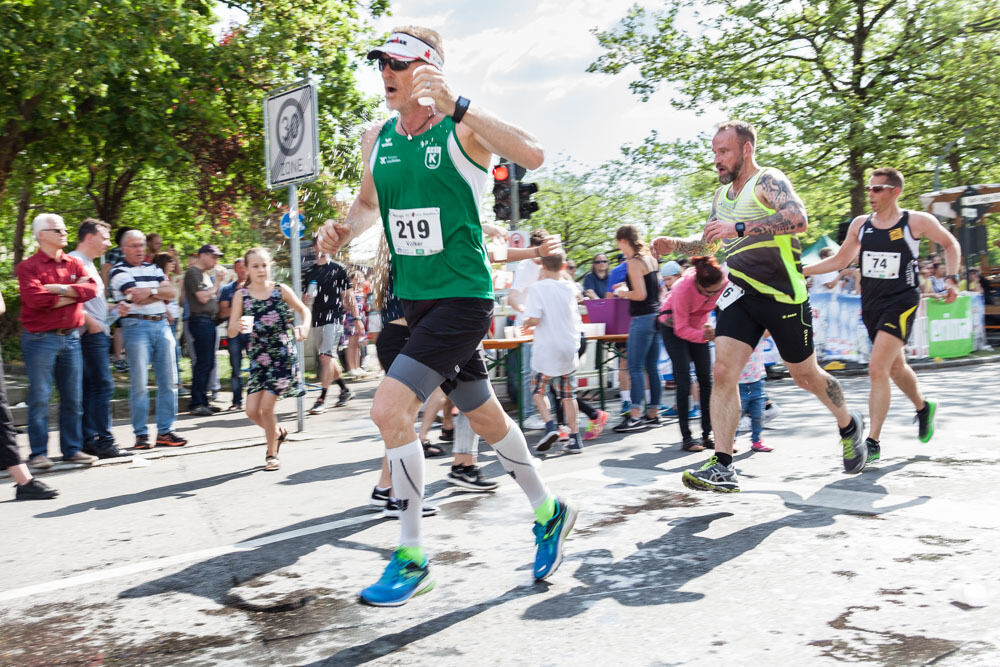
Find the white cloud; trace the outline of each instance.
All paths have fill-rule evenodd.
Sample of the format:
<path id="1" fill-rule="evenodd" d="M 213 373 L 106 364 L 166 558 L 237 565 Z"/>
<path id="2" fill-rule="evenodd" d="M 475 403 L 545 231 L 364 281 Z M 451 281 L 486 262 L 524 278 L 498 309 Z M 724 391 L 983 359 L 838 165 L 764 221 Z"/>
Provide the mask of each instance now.
<path id="1" fill-rule="evenodd" d="M 375 28 L 386 32 L 395 26 L 405 24 L 425 25 L 441 32 L 445 44 L 447 76 L 454 90 L 539 136 L 549 156 L 566 155 L 590 167 L 618 156 L 621 145 L 638 143 L 656 128 L 662 138 L 693 138 L 718 120 L 672 109 L 667 92 L 656 93 L 646 104 L 628 90 L 629 73 L 613 76 L 586 72 L 586 68 L 603 52 L 591 30 L 609 28 L 627 13 L 634 0 L 511 0 L 501 5 L 457 0 L 402 0 L 392 3 L 393 16 L 379 18 Z M 370 66 L 362 75 L 363 85 L 370 94 L 382 95 L 381 80 Z M 639 4 L 656 5 L 652 0 L 645 0 Z"/>

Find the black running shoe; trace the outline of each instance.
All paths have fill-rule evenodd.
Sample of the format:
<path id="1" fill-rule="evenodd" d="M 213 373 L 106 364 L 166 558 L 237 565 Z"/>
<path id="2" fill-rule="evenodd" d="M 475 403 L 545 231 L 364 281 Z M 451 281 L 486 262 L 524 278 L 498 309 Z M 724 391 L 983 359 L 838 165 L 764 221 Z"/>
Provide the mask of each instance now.
<path id="1" fill-rule="evenodd" d="M 36 478 L 33 478 L 23 485 L 16 485 L 15 500 L 41 500 L 55 498 L 59 492 L 45 484 Z"/>
<path id="2" fill-rule="evenodd" d="M 353 394 L 348 390 L 341 392 L 335 405 L 335 407 L 343 407 L 353 398 Z"/>
<path id="3" fill-rule="evenodd" d="M 924 411 L 916 413 L 915 421 L 919 424 L 918 436 L 921 443 L 927 443 L 933 437 L 934 431 L 934 418 L 936 410 L 936 403 L 931 401 L 925 401 L 925 407 Z"/>
<path id="4" fill-rule="evenodd" d="M 486 492 L 495 490 L 498 486 L 497 481 L 484 479 L 480 469 L 474 465 L 468 465 L 464 466 L 453 466 L 447 476 L 447 480 L 450 484 L 470 490 L 480 492 Z"/>
<path id="5" fill-rule="evenodd" d="M 614 432 L 624 433 L 641 431 L 645 430 L 649 427 L 642 418 L 634 418 L 630 415 L 626 415 L 619 424 L 613 427 Z"/>
<path id="6" fill-rule="evenodd" d="M 867 447 L 862 435 L 866 423 L 860 413 L 852 412 L 851 416 L 855 429 L 850 436 L 840 438 L 843 454 L 843 466 L 846 473 L 853 474 L 860 473 L 865 467 L 867 460 Z"/>
<path id="7" fill-rule="evenodd" d="M 870 437 L 865 440 L 867 451 L 867 463 L 871 463 L 880 459 L 880 444 L 871 438 Z"/>

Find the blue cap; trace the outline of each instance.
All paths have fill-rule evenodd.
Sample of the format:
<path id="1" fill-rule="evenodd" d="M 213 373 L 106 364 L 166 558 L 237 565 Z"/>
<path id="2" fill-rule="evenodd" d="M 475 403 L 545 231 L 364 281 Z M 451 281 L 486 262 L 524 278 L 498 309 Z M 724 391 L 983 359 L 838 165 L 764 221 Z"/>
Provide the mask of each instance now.
<path id="1" fill-rule="evenodd" d="M 667 277 L 680 274 L 681 272 L 681 267 L 676 261 L 670 260 L 663 264 L 663 265 L 660 269 L 660 273 L 661 277 Z"/>

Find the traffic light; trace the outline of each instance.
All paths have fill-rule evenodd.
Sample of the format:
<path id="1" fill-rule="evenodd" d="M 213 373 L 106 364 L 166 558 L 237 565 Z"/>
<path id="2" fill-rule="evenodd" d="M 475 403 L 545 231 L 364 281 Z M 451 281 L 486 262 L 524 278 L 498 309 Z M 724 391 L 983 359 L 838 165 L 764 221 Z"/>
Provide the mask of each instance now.
<path id="1" fill-rule="evenodd" d="M 518 182 L 518 196 L 520 219 L 529 219 L 532 213 L 539 209 L 539 204 L 535 201 L 531 200 L 531 196 L 538 191 L 538 185 L 535 183 L 524 183 Z"/>
<path id="2" fill-rule="evenodd" d="M 508 164 L 504 160 L 493 168 L 494 186 L 493 191 L 495 199 L 494 211 L 496 220 L 510 220 L 512 216 L 511 187 L 511 176 Z"/>

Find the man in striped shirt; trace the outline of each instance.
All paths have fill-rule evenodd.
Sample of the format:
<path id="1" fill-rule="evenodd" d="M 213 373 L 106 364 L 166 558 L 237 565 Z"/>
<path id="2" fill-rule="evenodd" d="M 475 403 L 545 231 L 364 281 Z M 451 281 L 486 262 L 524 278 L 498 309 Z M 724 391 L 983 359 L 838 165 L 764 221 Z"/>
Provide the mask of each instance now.
<path id="1" fill-rule="evenodd" d="M 131 388 L 130 395 L 131 418 L 136 439 L 135 449 L 151 449 L 154 445 L 150 443 L 147 431 L 148 401 L 147 381 L 149 364 L 152 363 L 157 380 L 156 415 L 157 429 L 156 446 L 183 446 L 187 442 L 172 431 L 177 411 L 177 377 L 173 338 L 168 328 L 165 303 L 175 297 L 176 291 L 158 266 L 144 261 L 147 237 L 139 230 L 129 230 L 122 238 L 123 259 L 112 268 L 109 279 L 113 299 L 118 302 L 125 348 L 129 364 Z"/>

